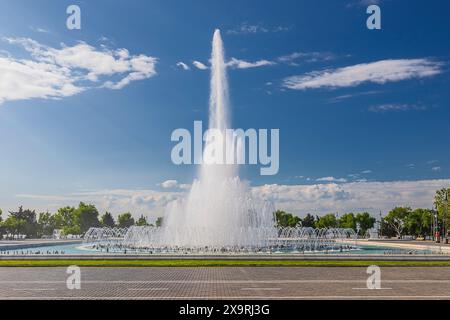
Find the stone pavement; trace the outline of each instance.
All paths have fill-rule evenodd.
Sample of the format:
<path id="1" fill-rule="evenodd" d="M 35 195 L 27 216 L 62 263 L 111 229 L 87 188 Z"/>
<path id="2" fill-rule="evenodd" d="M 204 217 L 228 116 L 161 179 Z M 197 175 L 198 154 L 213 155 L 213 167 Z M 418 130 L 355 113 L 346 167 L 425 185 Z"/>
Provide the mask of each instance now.
<path id="1" fill-rule="evenodd" d="M 366 268 L 358 267 L 197 267 L 189 268 L 185 267 L 107 268 L 89 267 L 81 268 L 81 290 L 68 290 L 66 283 L 68 276 L 65 268 L 34 268 L 2 267 L 0 271 L 0 299 L 179 299 L 391 299 L 450 299 L 450 267 L 381 267 L 381 290 L 369 290 L 366 285 L 367 277 Z"/>

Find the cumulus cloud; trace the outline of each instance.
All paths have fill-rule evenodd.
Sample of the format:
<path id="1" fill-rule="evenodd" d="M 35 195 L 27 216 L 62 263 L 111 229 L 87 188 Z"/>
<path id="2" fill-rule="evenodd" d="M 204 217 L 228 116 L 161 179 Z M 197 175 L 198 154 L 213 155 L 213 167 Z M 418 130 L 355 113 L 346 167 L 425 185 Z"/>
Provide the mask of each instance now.
<path id="1" fill-rule="evenodd" d="M 415 78 L 419 78 L 430 77 L 441 73 L 443 64 L 427 59 L 398 59 L 396 60 L 383 60 L 375 62 L 355 65 L 347 67 L 335 69 L 330 69 L 319 71 L 315 71 L 302 75 L 287 77 L 283 82 L 283 86 L 290 89 L 299 90 L 322 88 L 329 88 L 352 87 L 368 82 L 379 84 L 383 84 L 389 82 L 393 82 Z"/>
<path id="2" fill-rule="evenodd" d="M 193 61 L 193 65 L 198 69 L 202 70 L 206 70 L 209 68 L 206 65 L 201 62 L 197 61 Z"/>
<path id="3" fill-rule="evenodd" d="M 162 183 L 161 184 L 162 187 L 166 189 L 169 189 L 178 187 L 178 185 L 179 185 L 177 180 L 167 180 Z"/>
<path id="4" fill-rule="evenodd" d="M 266 185 L 252 188 L 253 194 L 269 201 L 273 201 L 277 209 L 281 209 L 293 212 L 300 215 L 304 215 L 309 212 L 314 213 L 321 214 L 333 212 L 354 212 L 364 210 L 373 213 L 378 213 L 380 210 L 385 213 L 394 207 L 407 205 L 416 208 L 420 207 L 425 208 L 432 208 L 435 191 L 441 188 L 450 186 L 450 179 L 440 180 L 399 181 L 385 182 L 369 182 L 365 181 L 340 184 L 333 183 L 316 185 Z"/>
<path id="5" fill-rule="evenodd" d="M 21 100 L 25 100 L 35 98 L 41 98 L 45 99 L 54 98 L 60 98 L 74 95 L 83 91 L 83 87 L 79 86 L 73 81 L 70 70 L 46 63 L 27 60 L 21 60 L 5 57 L 0 57 L 0 104 L 6 101 Z"/>
<path id="6" fill-rule="evenodd" d="M 239 69 L 257 68 L 258 67 L 274 65 L 275 63 L 271 61 L 265 60 L 260 60 L 253 62 L 249 62 L 244 60 L 233 58 L 227 63 L 227 66 L 232 68 Z"/>
<path id="7" fill-rule="evenodd" d="M 65 206 L 77 206 L 80 201 L 91 203 L 97 206 L 100 212 L 108 211 L 117 215 L 121 213 L 130 211 L 136 218 L 143 214 L 153 217 L 157 217 L 163 215 L 167 206 L 172 202 L 182 197 L 183 192 L 163 191 L 132 189 L 104 189 L 106 190 L 86 191 L 61 196 L 45 195 L 21 194 L 16 196 L 24 201 L 27 200 L 33 202 L 32 207 L 42 211 L 48 210 L 55 211 L 60 207 Z"/>
<path id="8" fill-rule="evenodd" d="M 387 212 L 395 206 L 410 206 L 414 208 L 432 208 L 435 190 L 450 186 L 450 179 L 434 180 L 400 181 L 382 182 L 364 181 L 341 183 L 332 182 L 328 183 L 308 185 L 281 185 L 275 184 L 252 187 L 251 192 L 254 197 L 272 202 L 277 209 L 285 210 L 303 216 L 307 213 L 322 214 L 333 212 L 350 212 L 367 211 L 371 213 Z M 168 205 L 173 201 L 178 200 L 186 196 L 189 185 L 180 185 L 178 191 L 166 190 L 162 191 L 133 189 L 111 189 L 92 191 L 87 191 L 66 195 L 37 195 L 25 194 L 17 195 L 23 205 L 32 207 L 42 211 L 48 210 L 53 211 L 60 207 L 68 205 L 75 206 L 81 201 L 95 204 L 101 212 L 107 210 L 116 214 L 130 211 L 137 217 L 141 214 L 145 214 L 155 217 L 163 215 Z"/>
<path id="9" fill-rule="evenodd" d="M 50 47 L 28 38 L 2 38 L 10 44 L 20 45 L 31 55 L 30 59 L 17 59 L 10 56 L 0 57 L 0 102 L 12 100 L 23 100 L 35 98 L 50 99 L 55 99 L 75 95 L 91 87 L 96 83 L 101 82 L 98 86 L 113 89 L 121 89 L 134 81 L 146 79 L 156 75 L 155 67 L 157 59 L 153 57 L 144 55 L 131 55 L 127 49 L 110 50 L 105 48 L 100 50 L 83 42 L 70 46 L 63 45 L 59 49 Z M 119 79 L 110 80 L 115 77 Z"/>
<path id="10" fill-rule="evenodd" d="M 186 63 L 179 61 L 181 62 L 177 62 L 176 65 L 180 68 L 186 71 L 191 69 L 190 68 Z"/>

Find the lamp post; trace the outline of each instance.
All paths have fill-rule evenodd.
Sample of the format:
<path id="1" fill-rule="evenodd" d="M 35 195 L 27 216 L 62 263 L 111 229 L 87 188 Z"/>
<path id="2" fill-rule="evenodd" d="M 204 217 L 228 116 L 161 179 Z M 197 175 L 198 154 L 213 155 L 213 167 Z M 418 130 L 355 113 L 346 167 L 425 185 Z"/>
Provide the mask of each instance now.
<path id="1" fill-rule="evenodd" d="M 435 241 L 435 213 L 434 209 L 431 209 L 431 231 L 430 229 L 431 237 L 431 241 Z"/>
<path id="2" fill-rule="evenodd" d="M 380 209 L 379 217 L 380 215 L 379 226 L 379 238 L 382 239 L 382 234 L 383 222 L 382 213 Z"/>
<path id="3" fill-rule="evenodd" d="M 434 212 L 434 221 L 435 230 L 434 228 L 435 236 L 435 241 L 436 243 L 440 243 L 440 234 L 438 218 L 438 214 L 437 205 L 436 206 L 436 210 Z"/>
<path id="4" fill-rule="evenodd" d="M 448 207 L 448 190 L 446 190 L 445 197 L 445 207 L 443 223 L 443 228 L 445 240 L 445 244 L 448 244 L 448 236 L 447 225 Z"/>

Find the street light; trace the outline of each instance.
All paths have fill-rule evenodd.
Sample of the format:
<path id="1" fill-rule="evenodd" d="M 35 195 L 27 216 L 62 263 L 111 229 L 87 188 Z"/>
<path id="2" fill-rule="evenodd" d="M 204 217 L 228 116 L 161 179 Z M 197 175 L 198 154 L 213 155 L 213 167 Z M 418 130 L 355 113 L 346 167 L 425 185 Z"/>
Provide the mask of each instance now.
<path id="1" fill-rule="evenodd" d="M 439 228 L 438 215 L 437 204 L 436 206 L 436 210 L 434 210 L 434 223 L 435 227 L 434 231 L 435 237 L 435 241 L 436 243 L 440 243 L 440 233 Z"/>
<path id="2" fill-rule="evenodd" d="M 445 207 L 443 223 L 443 228 L 445 239 L 445 243 L 448 244 L 448 237 L 447 224 L 448 206 L 448 190 L 446 190 L 445 195 Z"/>

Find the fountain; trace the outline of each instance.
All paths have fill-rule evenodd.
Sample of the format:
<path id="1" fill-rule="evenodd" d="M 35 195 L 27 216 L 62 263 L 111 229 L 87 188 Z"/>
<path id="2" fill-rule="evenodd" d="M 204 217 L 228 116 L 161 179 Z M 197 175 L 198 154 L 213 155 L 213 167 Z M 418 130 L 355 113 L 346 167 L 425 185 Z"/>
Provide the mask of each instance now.
<path id="1" fill-rule="evenodd" d="M 96 243 L 101 246 L 141 250 L 145 249 L 152 252 L 253 252 L 287 250 L 307 251 L 330 250 L 343 247 L 335 240 L 354 237 L 353 230 L 334 229 L 290 228 L 279 228 L 275 227 L 274 210 L 273 204 L 252 198 L 248 184 L 240 180 L 238 173 L 239 169 L 237 165 L 213 164 L 207 160 L 211 156 L 207 140 L 203 152 L 204 161 L 200 168 L 199 179 L 193 182 L 190 192 L 185 199 L 174 202 L 167 209 L 162 227 L 132 227 L 128 229 L 91 228 L 85 235 L 85 242 Z M 219 29 L 215 30 L 212 45 L 209 114 L 209 129 L 214 129 L 224 137 L 231 139 L 225 133 L 226 128 L 231 130 L 228 86 L 224 48 Z M 235 145 L 227 141 L 224 148 Z M 229 150 L 222 150 L 225 155 Z"/>

